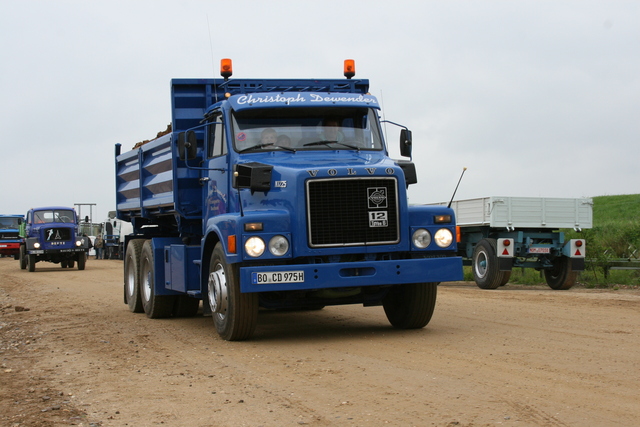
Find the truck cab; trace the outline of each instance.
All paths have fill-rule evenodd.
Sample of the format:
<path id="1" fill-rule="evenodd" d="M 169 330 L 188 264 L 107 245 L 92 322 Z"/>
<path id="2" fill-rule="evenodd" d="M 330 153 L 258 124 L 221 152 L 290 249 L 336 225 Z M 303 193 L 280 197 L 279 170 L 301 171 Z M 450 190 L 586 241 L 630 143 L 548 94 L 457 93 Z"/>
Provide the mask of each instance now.
<path id="1" fill-rule="evenodd" d="M 79 235 L 78 220 L 75 209 L 61 206 L 32 208 L 27 212 L 23 229 L 21 231 L 22 242 L 20 248 L 20 267 L 31 272 L 35 271 L 35 263 L 43 261 L 60 264 L 62 268 L 73 268 L 76 262 L 79 271 L 85 269 L 86 255 L 89 249 L 89 237 Z"/>
<path id="2" fill-rule="evenodd" d="M 20 242 L 21 242 L 19 234 L 20 228 L 22 226 L 24 219 L 22 215 L 0 215 L 0 256 L 13 256 L 15 260 L 19 259 Z"/>

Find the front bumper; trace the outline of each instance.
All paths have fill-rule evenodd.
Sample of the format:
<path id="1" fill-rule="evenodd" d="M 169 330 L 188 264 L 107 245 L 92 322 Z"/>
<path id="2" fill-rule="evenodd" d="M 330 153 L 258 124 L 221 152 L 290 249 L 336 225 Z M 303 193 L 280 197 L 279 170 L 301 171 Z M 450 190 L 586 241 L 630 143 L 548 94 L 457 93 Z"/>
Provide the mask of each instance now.
<path id="1" fill-rule="evenodd" d="M 240 290 L 244 293 L 272 291 L 305 290 L 369 286 L 392 285 L 415 283 L 458 281 L 463 280 L 462 257 L 443 257 L 438 258 L 391 260 L 314 264 L 282 265 L 247 267 L 240 267 Z M 256 284 L 256 274 L 278 272 L 293 272 L 304 272 L 304 281 L 293 283 L 278 283 Z"/>

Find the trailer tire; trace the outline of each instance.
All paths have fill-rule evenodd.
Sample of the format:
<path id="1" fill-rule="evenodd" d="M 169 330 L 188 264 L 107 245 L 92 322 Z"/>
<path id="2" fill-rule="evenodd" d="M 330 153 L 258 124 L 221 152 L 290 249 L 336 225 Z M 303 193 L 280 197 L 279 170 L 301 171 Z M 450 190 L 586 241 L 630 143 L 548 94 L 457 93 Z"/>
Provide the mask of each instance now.
<path id="1" fill-rule="evenodd" d="M 78 254 L 77 261 L 78 270 L 82 271 L 83 270 L 85 269 L 86 261 L 86 253 L 82 252 Z M 74 259 L 70 260 L 68 264 L 69 268 L 73 268 Z"/>
<path id="2" fill-rule="evenodd" d="M 140 260 L 142 248 L 145 240 L 139 239 L 129 241 L 124 262 L 124 285 L 125 303 L 127 303 L 130 311 L 134 313 L 141 313 L 144 311 L 141 300 L 140 291 Z"/>
<path id="3" fill-rule="evenodd" d="M 230 341 L 238 341 L 250 338 L 256 328 L 259 303 L 257 293 L 240 293 L 239 268 L 236 264 L 228 264 L 222 244 L 217 243 L 212 253 L 209 265 L 208 283 L 207 295 L 209 304 L 212 310 L 212 316 L 217 331 L 221 338 Z"/>
<path id="4" fill-rule="evenodd" d="M 139 282 L 141 302 L 145 313 L 148 317 L 153 319 L 171 317 L 173 313 L 173 308 L 175 301 L 175 296 L 171 295 L 156 295 L 155 285 L 156 285 L 154 264 L 155 266 L 155 261 L 151 240 L 146 240 L 142 247 L 140 262 L 140 282 Z"/>
<path id="5" fill-rule="evenodd" d="M 496 253 L 496 243 L 495 239 L 482 239 L 476 245 L 473 252 L 472 261 L 472 268 L 475 282 L 480 289 L 495 289 L 507 283 L 510 277 L 510 271 L 499 271 Z"/>
<path id="6" fill-rule="evenodd" d="M 400 285 L 392 287 L 382 301 L 383 306 L 386 316 L 393 327 L 399 329 L 417 329 L 425 327 L 430 321 L 434 311 L 437 297 L 437 283 L 417 283 Z"/>
<path id="7" fill-rule="evenodd" d="M 544 273 L 546 281 L 550 288 L 556 290 L 567 290 L 574 286 L 576 282 L 578 273 L 577 271 L 572 271 L 572 265 L 571 258 L 564 256 L 557 258 L 553 261 L 553 267 L 550 269 L 545 269 Z"/>
<path id="8" fill-rule="evenodd" d="M 24 270 L 25 269 L 27 268 L 26 248 L 24 245 L 23 245 L 20 246 L 19 259 L 20 269 Z"/>
<path id="9" fill-rule="evenodd" d="M 27 254 L 26 257 L 26 267 L 29 272 L 34 272 L 35 270 L 36 259 L 36 255 L 32 254 Z"/>

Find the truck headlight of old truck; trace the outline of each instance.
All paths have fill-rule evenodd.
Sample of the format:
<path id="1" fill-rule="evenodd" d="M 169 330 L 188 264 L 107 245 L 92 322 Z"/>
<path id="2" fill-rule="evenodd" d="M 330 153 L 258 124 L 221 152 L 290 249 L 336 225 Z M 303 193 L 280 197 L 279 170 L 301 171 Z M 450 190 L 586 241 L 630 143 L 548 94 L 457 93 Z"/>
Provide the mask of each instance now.
<path id="1" fill-rule="evenodd" d="M 289 248 L 289 242 L 285 236 L 278 235 L 271 238 L 269 242 L 269 250 L 273 256 L 284 256 L 288 252 Z"/>
<path id="2" fill-rule="evenodd" d="M 448 229 L 443 228 L 438 230 L 435 234 L 434 239 L 436 243 L 439 247 L 444 248 L 448 247 L 452 244 L 453 240 L 453 236 L 452 232 Z"/>
<path id="3" fill-rule="evenodd" d="M 420 249 L 425 249 L 430 245 L 431 241 L 431 236 L 429 232 L 425 229 L 422 228 L 417 230 L 413 234 L 412 239 L 414 246 Z"/>
<path id="4" fill-rule="evenodd" d="M 41 245 L 39 242 L 35 242 L 33 245 L 34 248 L 36 249 L 40 249 Z"/>
<path id="5" fill-rule="evenodd" d="M 260 257 L 264 252 L 266 246 L 264 241 L 262 238 L 254 236 L 249 238 L 245 243 L 245 251 L 249 256 L 254 257 Z"/>

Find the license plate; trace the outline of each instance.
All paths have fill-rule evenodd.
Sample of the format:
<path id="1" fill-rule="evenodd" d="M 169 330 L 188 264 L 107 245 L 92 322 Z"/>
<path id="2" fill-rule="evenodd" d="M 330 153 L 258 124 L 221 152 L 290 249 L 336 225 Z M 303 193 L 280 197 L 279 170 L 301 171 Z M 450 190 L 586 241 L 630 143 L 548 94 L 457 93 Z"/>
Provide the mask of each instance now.
<path id="1" fill-rule="evenodd" d="M 304 282 L 304 271 L 285 271 L 281 272 L 256 272 L 252 273 L 252 284 L 257 285 L 264 284 L 287 283 L 297 283 Z"/>
<path id="2" fill-rule="evenodd" d="M 533 248 L 529 248 L 529 253 L 543 254 L 549 254 L 551 250 L 551 248 L 547 247 L 531 247 Z"/>

